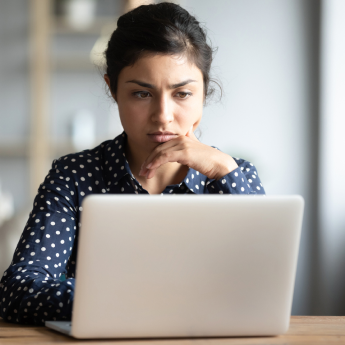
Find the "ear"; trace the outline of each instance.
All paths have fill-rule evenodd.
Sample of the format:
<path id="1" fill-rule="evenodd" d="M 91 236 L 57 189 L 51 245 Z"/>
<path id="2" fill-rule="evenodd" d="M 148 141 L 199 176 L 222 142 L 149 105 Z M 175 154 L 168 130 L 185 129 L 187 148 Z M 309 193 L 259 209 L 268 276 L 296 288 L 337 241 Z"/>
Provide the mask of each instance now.
<path id="1" fill-rule="evenodd" d="M 111 85 L 109 76 L 106 74 L 104 74 L 104 79 L 109 88 L 110 92 L 111 92 L 112 96 L 117 103 L 116 94 L 114 94 L 111 90 Z"/>

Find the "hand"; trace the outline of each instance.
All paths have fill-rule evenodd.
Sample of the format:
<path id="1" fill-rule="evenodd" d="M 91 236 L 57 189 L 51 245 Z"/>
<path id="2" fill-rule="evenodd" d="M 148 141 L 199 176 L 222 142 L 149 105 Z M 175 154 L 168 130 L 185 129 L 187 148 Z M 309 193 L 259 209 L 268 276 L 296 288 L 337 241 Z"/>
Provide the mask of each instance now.
<path id="1" fill-rule="evenodd" d="M 193 132 L 193 125 L 187 133 L 160 145 L 155 148 L 142 165 L 139 176 L 145 176 L 149 179 L 153 177 L 157 169 L 164 164 L 170 162 L 176 162 L 194 169 L 211 179 L 219 179 L 238 167 L 238 166 L 232 157 L 216 149 L 202 143 L 196 138 Z"/>

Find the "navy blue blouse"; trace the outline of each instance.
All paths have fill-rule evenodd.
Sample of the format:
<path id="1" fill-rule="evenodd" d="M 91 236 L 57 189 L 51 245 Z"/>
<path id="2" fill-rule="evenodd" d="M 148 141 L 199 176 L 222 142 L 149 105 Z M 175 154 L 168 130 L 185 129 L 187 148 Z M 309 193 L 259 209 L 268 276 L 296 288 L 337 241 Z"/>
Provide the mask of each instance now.
<path id="1" fill-rule="evenodd" d="M 55 160 L 49 173 L 39 188 L 27 223 L 20 238 L 10 266 L 4 273 L 0 283 L 0 316 L 9 322 L 42 325 L 48 320 L 70 320 L 73 302 L 79 221 L 82 210 L 81 204 L 85 196 L 92 193 L 133 194 L 148 194 L 132 174 L 125 156 L 126 133 L 123 133 L 114 139 L 106 141 L 93 149 L 67 155 Z M 239 167 L 218 180 L 210 179 L 191 168 L 181 183 L 167 186 L 162 194 L 266 194 L 253 163 L 238 158 L 234 158 Z"/>

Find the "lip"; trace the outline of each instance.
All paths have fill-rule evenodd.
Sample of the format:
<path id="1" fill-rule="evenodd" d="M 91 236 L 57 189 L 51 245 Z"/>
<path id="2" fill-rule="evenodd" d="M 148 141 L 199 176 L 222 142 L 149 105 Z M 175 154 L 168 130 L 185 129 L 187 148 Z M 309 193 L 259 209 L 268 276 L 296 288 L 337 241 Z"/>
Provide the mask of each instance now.
<path id="1" fill-rule="evenodd" d="M 164 132 L 160 131 L 155 131 L 157 132 L 149 133 L 149 135 L 175 135 L 174 133 L 167 131 L 162 131 Z"/>
<path id="2" fill-rule="evenodd" d="M 177 137 L 177 136 L 178 135 L 168 131 L 161 132 L 163 131 L 155 131 L 157 132 L 149 133 L 148 135 L 151 140 L 156 143 L 163 143 L 171 140 Z"/>

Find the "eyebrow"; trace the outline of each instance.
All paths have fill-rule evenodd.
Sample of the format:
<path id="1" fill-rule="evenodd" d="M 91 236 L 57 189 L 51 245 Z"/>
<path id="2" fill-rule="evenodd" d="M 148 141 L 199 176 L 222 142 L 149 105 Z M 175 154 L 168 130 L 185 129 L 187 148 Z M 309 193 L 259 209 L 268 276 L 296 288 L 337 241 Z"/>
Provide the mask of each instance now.
<path id="1" fill-rule="evenodd" d="M 131 80 L 126 82 L 127 83 L 134 83 L 140 85 L 140 86 L 152 89 L 157 89 L 155 88 L 157 87 L 152 84 L 146 83 L 142 81 L 138 80 Z M 183 86 L 192 82 L 197 82 L 196 80 L 188 79 L 186 80 L 176 84 L 169 85 L 170 90 L 171 89 L 175 89 L 179 87 Z"/>

